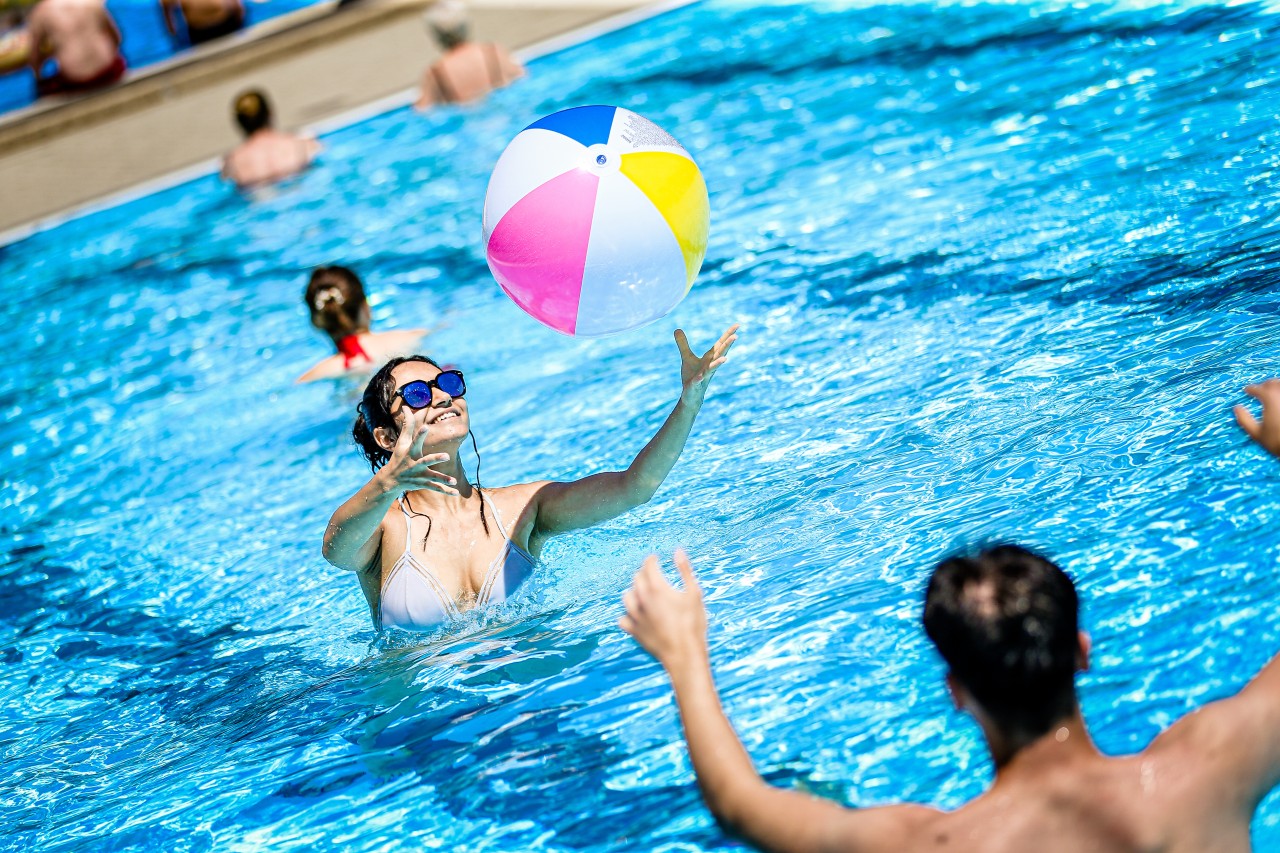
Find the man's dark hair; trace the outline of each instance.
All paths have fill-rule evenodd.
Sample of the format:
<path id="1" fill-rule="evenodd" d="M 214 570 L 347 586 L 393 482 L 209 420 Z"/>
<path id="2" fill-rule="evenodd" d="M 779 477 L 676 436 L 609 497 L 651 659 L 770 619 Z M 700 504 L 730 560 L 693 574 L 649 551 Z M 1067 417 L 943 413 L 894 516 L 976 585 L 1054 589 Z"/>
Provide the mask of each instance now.
<path id="1" fill-rule="evenodd" d="M 256 90 L 251 90 L 238 95 L 234 105 L 235 118 L 246 136 L 251 135 L 261 129 L 270 127 L 272 123 L 272 115 L 270 106 L 264 94 Z"/>
<path id="2" fill-rule="evenodd" d="M 1051 561 L 1022 547 L 1008 544 L 989 548 L 973 556 L 958 556 L 945 559 L 935 568 L 927 589 L 924 612 L 924 628 L 960 684 L 967 689 L 1002 730 L 1037 738 L 1076 710 L 1074 683 L 1078 652 L 1078 597 L 1071 579 Z"/>

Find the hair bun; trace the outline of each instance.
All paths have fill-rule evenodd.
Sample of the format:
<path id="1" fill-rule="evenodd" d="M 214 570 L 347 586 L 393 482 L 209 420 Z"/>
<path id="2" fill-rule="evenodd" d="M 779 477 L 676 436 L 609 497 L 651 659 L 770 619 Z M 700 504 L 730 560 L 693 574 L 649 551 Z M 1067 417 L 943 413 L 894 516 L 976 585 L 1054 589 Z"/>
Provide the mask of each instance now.
<path id="1" fill-rule="evenodd" d="M 336 287 L 330 286 L 317 291 L 315 297 L 314 306 L 316 310 L 321 311 L 325 309 L 328 304 L 332 303 L 340 307 L 346 302 L 340 290 Z"/>

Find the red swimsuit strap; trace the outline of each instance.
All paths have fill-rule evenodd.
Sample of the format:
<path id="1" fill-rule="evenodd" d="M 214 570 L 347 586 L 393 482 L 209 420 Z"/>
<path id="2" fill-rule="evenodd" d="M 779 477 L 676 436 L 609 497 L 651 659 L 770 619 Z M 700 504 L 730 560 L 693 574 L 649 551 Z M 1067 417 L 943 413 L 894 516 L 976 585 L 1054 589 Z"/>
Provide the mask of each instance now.
<path id="1" fill-rule="evenodd" d="M 361 358 L 367 361 L 373 361 L 367 353 L 362 347 L 360 343 L 357 335 L 350 335 L 337 341 L 336 345 L 339 352 L 344 358 L 344 368 L 350 368 L 354 360 Z"/>

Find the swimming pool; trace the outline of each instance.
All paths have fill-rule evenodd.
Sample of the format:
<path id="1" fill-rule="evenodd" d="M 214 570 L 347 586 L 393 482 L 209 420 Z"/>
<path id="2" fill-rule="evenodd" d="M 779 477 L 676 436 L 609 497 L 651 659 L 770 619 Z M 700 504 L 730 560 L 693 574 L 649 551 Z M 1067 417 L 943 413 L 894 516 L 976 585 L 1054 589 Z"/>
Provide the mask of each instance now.
<path id="1" fill-rule="evenodd" d="M 159 0 L 108 0 L 106 5 L 122 34 L 121 50 L 131 70 L 140 69 L 189 50 L 185 43 L 177 41 L 166 29 Z M 24 107 L 35 101 L 34 81 L 29 69 L 0 75 L 0 113 Z M 246 28 L 251 26 L 313 4 L 317 0 L 245 0 Z M 178 23 L 180 33 L 185 24 Z"/>
<path id="2" fill-rule="evenodd" d="M 0 539 L 0 747 L 10 783 L 0 795 L 4 847 L 49 850 L 717 850 L 731 847 L 699 805 L 662 675 L 615 626 L 621 593 L 645 552 L 687 544 L 709 592 L 715 661 L 727 708 L 766 777 L 860 805 L 913 797 L 951 807 L 980 791 L 989 773 L 975 726 L 951 710 L 918 621 L 924 576 L 950 546 L 1011 536 L 1049 550 L 1078 578 L 1097 654 L 1082 699 L 1102 749 L 1135 750 L 1182 712 L 1235 689 L 1280 646 L 1274 613 L 1280 476 L 1230 423 L 1242 384 L 1277 373 L 1276 192 L 1279 20 L 1260 6 L 758 5 L 707 1 L 534 62 L 531 77 L 479 107 L 419 116 L 403 109 L 328 135 L 322 166 L 268 196 L 244 201 L 210 177 L 63 225 L 0 250 L 0 275 L 9 285 L 3 331 Z M 600 529 L 554 542 L 538 579 L 511 604 L 429 637 L 377 647 L 357 585 L 318 556 L 327 515 L 368 475 L 347 438 L 354 388 L 289 383 L 326 350 L 299 303 L 309 267 L 339 260 L 365 275 L 380 327 L 446 324 L 429 349 L 466 369 L 487 484 L 582 474 L 627 462 L 675 400 L 679 380 L 670 329 L 680 322 L 699 344 L 738 319 L 744 335 L 716 382 L 681 463 L 651 505 Z M 712 195 L 713 235 L 700 282 L 668 323 L 610 340 L 568 341 L 524 318 L 492 284 L 478 246 L 486 175 L 506 141 L 534 117 L 579 103 L 620 103 L 672 130 L 701 163 Z M 1269 799 L 1254 826 L 1258 850 L 1280 847 L 1280 805 Z"/>

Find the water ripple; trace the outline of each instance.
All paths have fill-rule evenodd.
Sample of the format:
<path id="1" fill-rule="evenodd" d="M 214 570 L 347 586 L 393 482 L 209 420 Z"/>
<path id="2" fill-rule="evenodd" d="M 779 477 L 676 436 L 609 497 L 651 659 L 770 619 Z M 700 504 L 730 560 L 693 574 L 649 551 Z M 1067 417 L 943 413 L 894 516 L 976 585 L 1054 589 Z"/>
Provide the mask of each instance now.
<path id="1" fill-rule="evenodd" d="M 977 793 L 991 772 L 974 728 L 951 711 L 918 621 L 923 580 L 933 560 L 953 547 L 1010 536 L 1050 550 L 1078 579 L 1098 654 L 1083 697 L 1104 749 L 1136 750 L 1185 710 L 1237 688 L 1274 650 L 1279 470 L 1264 464 L 1229 420 L 1243 384 L 1275 373 L 1277 97 L 1280 21 L 1265 5 L 739 4 L 725 1 L 689 7 L 536 62 L 531 77 L 476 108 L 392 113 L 329 135 L 320 167 L 272 192 L 243 199 L 207 178 L 0 248 L 10 322 L 0 332 L 0 483 L 0 738 L 2 845 L 34 850 L 386 850 L 410 846 L 488 850 L 732 850 L 699 803 L 663 676 L 616 628 L 621 592 L 646 552 L 689 545 L 705 582 L 724 701 L 766 777 L 855 805 L 918 798 L 950 807 Z M 552 542 L 539 575 L 516 600 L 430 635 L 375 638 L 354 582 L 318 557 L 326 516 L 366 475 L 345 434 L 359 388 L 290 384 L 325 349 L 298 302 L 309 267 L 326 262 L 349 262 L 366 277 L 381 327 L 441 325 L 431 352 L 467 368 L 487 483 L 574 476 L 626 464 L 663 417 L 678 391 L 669 328 L 682 323 L 699 343 L 736 319 L 746 327 L 679 465 L 655 501 L 625 518 Z M 712 192 L 713 237 L 695 293 L 658 329 L 601 341 L 568 341 L 525 320 L 491 282 L 479 246 L 479 200 L 504 142 L 536 116 L 580 102 L 619 102 L 671 128 L 697 156 Z M 1267 800 L 1254 827 L 1259 849 L 1280 845 L 1280 804 Z"/>

